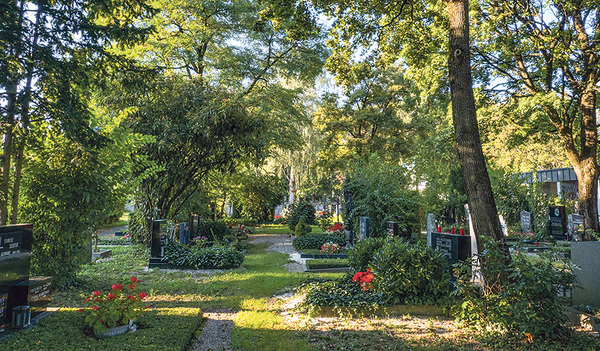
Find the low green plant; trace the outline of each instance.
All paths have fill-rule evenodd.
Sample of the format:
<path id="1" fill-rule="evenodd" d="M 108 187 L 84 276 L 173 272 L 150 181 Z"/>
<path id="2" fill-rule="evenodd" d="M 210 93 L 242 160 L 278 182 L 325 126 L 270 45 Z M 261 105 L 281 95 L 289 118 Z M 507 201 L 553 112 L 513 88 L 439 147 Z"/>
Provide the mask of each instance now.
<path id="1" fill-rule="evenodd" d="M 563 306 L 569 303 L 569 299 L 560 295 L 561 288 L 573 288 L 576 282 L 570 262 L 552 251 L 531 255 L 517 247 L 508 266 L 501 264 L 500 256 L 501 252 L 495 242 L 487 241 L 485 252 L 477 256 L 481 262 L 485 262 L 482 268 L 483 276 L 506 274 L 508 279 L 500 286 L 486 287 L 485 291 L 471 282 L 471 265 L 466 263 L 459 266 L 456 294 L 463 300 L 457 310 L 457 319 L 465 324 L 474 326 L 484 332 L 493 331 L 497 334 L 519 339 L 528 338 L 535 340 L 560 340 L 569 334 L 565 324 L 567 318 L 563 313 Z"/>
<path id="2" fill-rule="evenodd" d="M 376 252 L 383 247 L 384 243 L 390 239 L 384 238 L 367 238 L 356 243 L 354 247 L 348 251 L 348 258 L 350 266 L 354 271 L 362 271 L 366 270 L 369 266 Z"/>
<path id="3" fill-rule="evenodd" d="M 310 279 L 299 288 L 307 294 L 302 304 L 310 310 L 320 307 L 343 307 L 360 306 L 365 307 L 377 305 L 385 305 L 386 302 L 383 294 L 363 289 L 360 284 L 352 281 L 352 275 L 347 275 L 337 280 L 328 280 L 317 278 Z"/>
<path id="4" fill-rule="evenodd" d="M 384 293 L 387 303 L 394 305 L 401 304 L 429 305 L 434 304 L 449 304 L 451 289 L 450 278 L 445 268 L 447 264 L 446 258 L 440 250 L 434 250 L 421 243 L 412 243 L 396 238 L 385 241 L 384 245 L 376 252 L 369 266 L 375 274 L 373 281 L 373 287 L 376 292 Z"/>
<path id="5" fill-rule="evenodd" d="M 299 251 L 306 249 L 315 249 L 319 250 L 324 244 L 329 242 L 336 243 L 339 245 L 345 245 L 345 239 L 337 235 L 323 234 L 311 234 L 294 238 L 292 244 L 295 249 Z"/>
<path id="6" fill-rule="evenodd" d="M 258 221 L 257 219 L 247 218 L 225 218 L 221 220 L 222 222 L 229 226 L 236 226 L 241 225 L 249 227 L 254 227 L 258 225 Z"/>
<path id="7" fill-rule="evenodd" d="M 306 261 L 306 267 L 309 269 L 316 269 L 337 268 L 341 268 L 348 267 L 348 259 L 311 259 Z"/>
<path id="8" fill-rule="evenodd" d="M 103 293 L 98 290 L 94 291 L 92 295 L 87 297 L 85 303 L 88 308 L 78 310 L 86 314 L 85 320 L 97 335 L 104 332 L 109 328 L 126 325 L 140 315 L 143 311 L 142 302 L 148 294 L 139 290 L 138 285 L 141 282 L 134 276 L 129 284 L 112 284 L 111 291 L 107 293 Z"/>
<path id="9" fill-rule="evenodd" d="M 234 268 L 239 267 L 242 263 L 244 258 L 244 254 L 231 247 L 215 246 L 195 249 L 175 242 L 170 242 L 165 245 L 164 256 L 163 260 L 170 264 L 186 267 L 193 267 L 197 269 L 204 268 L 212 269 L 213 268 Z"/>
<path id="10" fill-rule="evenodd" d="M 295 235 L 296 237 L 300 237 L 304 235 L 306 235 L 312 232 L 312 230 L 311 226 L 305 223 L 303 218 L 300 218 L 295 228 Z"/>

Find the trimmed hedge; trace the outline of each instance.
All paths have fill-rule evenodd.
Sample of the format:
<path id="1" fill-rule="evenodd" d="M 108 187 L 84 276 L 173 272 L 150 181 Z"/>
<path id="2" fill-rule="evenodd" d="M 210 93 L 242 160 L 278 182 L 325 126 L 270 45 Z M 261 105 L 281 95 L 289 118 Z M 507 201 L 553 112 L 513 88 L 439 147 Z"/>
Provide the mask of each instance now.
<path id="1" fill-rule="evenodd" d="M 242 263 L 244 258 L 244 254 L 231 247 L 224 247 L 216 246 L 197 249 L 193 248 L 173 242 L 169 242 L 165 246 L 164 256 L 163 260 L 170 264 L 187 267 L 193 267 L 197 269 L 206 268 L 206 269 L 219 268 L 234 268 L 239 267 Z"/>
<path id="2" fill-rule="evenodd" d="M 322 245 L 329 242 L 336 243 L 344 247 L 346 243 L 345 239 L 340 236 L 333 234 L 308 234 L 310 235 L 305 235 L 295 238 L 292 243 L 294 248 L 298 251 L 308 249 L 320 249 Z"/>
<path id="3" fill-rule="evenodd" d="M 347 259 L 311 259 L 306 261 L 306 265 L 308 269 L 316 269 L 337 268 L 342 268 L 349 267 Z"/>

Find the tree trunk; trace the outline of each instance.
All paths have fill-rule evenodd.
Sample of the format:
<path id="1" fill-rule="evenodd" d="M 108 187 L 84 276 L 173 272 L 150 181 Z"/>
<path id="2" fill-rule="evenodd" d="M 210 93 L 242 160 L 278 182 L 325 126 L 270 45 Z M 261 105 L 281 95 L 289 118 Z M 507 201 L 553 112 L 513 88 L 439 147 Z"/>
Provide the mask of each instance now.
<path id="1" fill-rule="evenodd" d="M 458 156 L 464 179 L 465 188 L 477 241 L 479 252 L 483 252 L 483 241 L 480 236 L 490 237 L 498 241 L 502 241 L 503 236 L 482 149 L 476 114 L 475 102 L 472 87 L 470 60 L 468 2 L 467 0 L 447 0 L 450 29 L 449 36 L 449 56 L 448 65 L 451 93 L 453 121 L 457 146 Z M 502 246 L 507 262 L 510 258 L 507 247 L 504 243 Z"/>

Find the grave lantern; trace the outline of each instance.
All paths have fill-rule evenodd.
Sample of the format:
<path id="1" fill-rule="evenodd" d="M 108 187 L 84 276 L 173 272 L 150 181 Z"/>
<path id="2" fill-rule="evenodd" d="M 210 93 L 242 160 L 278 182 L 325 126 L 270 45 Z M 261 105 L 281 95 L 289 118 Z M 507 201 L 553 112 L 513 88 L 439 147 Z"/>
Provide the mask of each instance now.
<path id="1" fill-rule="evenodd" d="M 12 321 L 12 327 L 16 329 L 21 329 L 28 326 L 30 324 L 31 316 L 31 310 L 30 306 L 26 305 L 18 306 L 13 308 Z"/>

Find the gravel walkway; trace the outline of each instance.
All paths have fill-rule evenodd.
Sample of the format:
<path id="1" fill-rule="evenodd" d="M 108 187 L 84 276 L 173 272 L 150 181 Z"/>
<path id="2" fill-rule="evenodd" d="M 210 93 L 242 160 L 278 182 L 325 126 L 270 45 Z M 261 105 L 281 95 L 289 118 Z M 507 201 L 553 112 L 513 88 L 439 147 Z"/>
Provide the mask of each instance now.
<path id="1" fill-rule="evenodd" d="M 230 351 L 229 345 L 230 341 L 230 332 L 234 325 L 234 320 L 237 312 L 231 309 L 222 309 L 203 312 L 203 316 L 207 319 L 201 334 L 190 351 Z M 300 258 L 300 254 L 296 252 L 292 245 L 292 240 L 289 235 L 273 235 L 257 234 L 249 236 L 249 243 L 255 244 L 264 243 L 273 243 L 267 250 L 280 253 L 289 254 L 291 262 L 285 265 L 290 272 L 303 272 L 306 260 Z M 286 296 L 287 299 L 292 296 Z"/>

